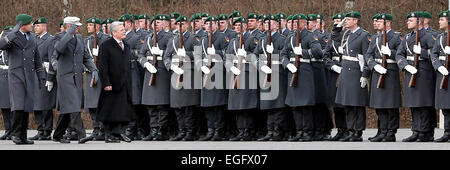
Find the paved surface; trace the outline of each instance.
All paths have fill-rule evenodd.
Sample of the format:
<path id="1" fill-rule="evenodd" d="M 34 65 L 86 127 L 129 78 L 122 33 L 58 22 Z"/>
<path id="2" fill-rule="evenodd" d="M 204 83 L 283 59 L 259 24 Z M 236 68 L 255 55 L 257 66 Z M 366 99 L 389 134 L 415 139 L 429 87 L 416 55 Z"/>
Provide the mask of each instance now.
<path id="1" fill-rule="evenodd" d="M 393 143 L 373 143 L 367 140 L 367 138 L 376 135 L 376 129 L 367 129 L 363 135 L 364 142 L 331 142 L 327 141 L 321 142 L 240 142 L 230 142 L 226 141 L 222 142 L 202 142 L 198 141 L 190 142 L 185 142 L 181 141 L 177 142 L 161 141 L 163 142 L 149 141 L 134 141 L 130 143 L 122 142 L 118 144 L 107 144 L 101 141 L 91 142 L 84 144 L 79 144 L 75 141 L 69 144 L 62 144 L 51 141 L 35 141 L 35 145 L 16 145 L 11 141 L 0 141 L 0 150 L 450 150 L 450 142 L 444 143 L 433 143 L 435 142 L 421 143 L 417 142 L 411 143 L 407 143 L 401 142 L 401 139 L 408 137 L 411 133 L 409 129 L 400 129 L 397 134 L 397 142 Z M 443 130 L 439 129 L 435 129 L 435 138 L 439 137 L 443 134 Z M 28 131 L 28 135 L 33 137 L 37 132 L 33 129 L 32 131 Z M 0 135 L 4 135 L 4 131 L 0 131 Z M 332 134 L 333 135 L 337 132 L 334 130 Z"/>

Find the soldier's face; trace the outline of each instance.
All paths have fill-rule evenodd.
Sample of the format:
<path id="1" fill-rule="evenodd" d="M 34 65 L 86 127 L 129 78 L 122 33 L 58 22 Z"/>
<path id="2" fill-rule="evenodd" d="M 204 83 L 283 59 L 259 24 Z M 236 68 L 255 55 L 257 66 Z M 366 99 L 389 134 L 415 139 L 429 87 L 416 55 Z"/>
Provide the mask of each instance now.
<path id="1" fill-rule="evenodd" d="M 158 32 L 162 30 L 164 26 L 163 22 L 160 20 L 157 20 L 153 22 L 157 22 L 155 24 L 156 26 L 157 27 L 152 29 L 156 30 L 156 32 Z M 153 28 L 153 25 L 152 26 Z"/>
<path id="2" fill-rule="evenodd" d="M 373 29 L 378 30 L 379 28 L 378 24 L 377 19 L 374 19 L 373 22 Z"/>
<path id="3" fill-rule="evenodd" d="M 30 22 L 30 24 L 24 25 L 22 25 L 21 29 L 20 27 L 21 31 L 26 32 L 31 32 L 33 30 L 33 26 Z"/>
<path id="4" fill-rule="evenodd" d="M 87 26 L 87 30 L 89 34 L 91 34 L 95 32 L 94 25 L 94 23 L 88 23 Z"/>
<path id="5" fill-rule="evenodd" d="M 286 19 L 281 19 L 281 25 L 280 25 L 282 29 L 284 29 L 286 25 L 287 22 Z"/>
<path id="6" fill-rule="evenodd" d="M 65 30 L 64 26 L 62 25 L 61 24 L 60 29 L 61 32 Z"/>
<path id="7" fill-rule="evenodd" d="M 264 31 L 268 31 L 269 29 L 269 23 L 268 25 L 269 21 L 265 21 L 263 25 L 264 29 Z"/>
<path id="8" fill-rule="evenodd" d="M 182 22 L 181 32 L 183 32 L 183 33 L 187 30 L 188 26 L 188 23 L 186 22 Z"/>
<path id="9" fill-rule="evenodd" d="M 345 28 L 349 29 L 350 28 L 354 28 L 356 25 L 358 21 L 358 19 L 354 18 L 347 18 L 345 21 Z"/>
<path id="10" fill-rule="evenodd" d="M 140 26 L 140 22 L 141 21 L 137 20 L 135 21 L 134 22 L 134 29 L 138 29 Z"/>
<path id="11" fill-rule="evenodd" d="M 320 23 L 321 19 L 317 19 L 316 21 L 317 25 L 316 23 L 316 29 L 320 29 L 321 25 Z M 322 21 L 322 27 L 324 27 L 325 23 L 326 22 Z"/>
<path id="12" fill-rule="evenodd" d="M 415 28 L 417 24 L 416 25 L 417 19 L 418 18 L 408 18 L 407 21 L 407 25 L 408 29 L 414 29 Z"/>
<path id="13" fill-rule="evenodd" d="M 312 31 L 314 31 L 317 27 L 316 28 L 317 22 L 315 21 L 309 21 L 308 29 Z"/>
<path id="14" fill-rule="evenodd" d="M 439 20 L 439 28 L 442 29 L 447 29 L 448 25 L 447 17 L 440 17 Z"/>
<path id="15" fill-rule="evenodd" d="M 197 30 L 201 29 L 205 27 L 209 27 L 209 24 L 208 26 L 201 23 L 204 23 L 203 20 L 195 20 L 195 30 Z"/>
<path id="16" fill-rule="evenodd" d="M 34 25 L 34 30 L 35 34 L 39 35 L 43 33 L 44 31 L 44 26 L 47 26 L 44 24 L 38 24 Z"/>
<path id="17" fill-rule="evenodd" d="M 176 29 L 177 25 L 176 27 L 175 21 L 177 21 L 175 19 L 171 19 L 171 24 L 172 28 L 170 29 L 174 30 L 172 29 Z"/>
<path id="18" fill-rule="evenodd" d="M 145 19 L 140 19 L 139 22 L 140 27 L 145 29 L 149 28 L 148 27 L 149 21 L 147 21 L 147 28 L 146 27 L 146 23 L 145 25 L 146 21 Z"/>
<path id="19" fill-rule="evenodd" d="M 210 26 L 211 22 L 209 21 L 208 21 L 203 25 L 205 26 L 205 30 L 208 32 L 210 32 Z M 215 32 L 216 30 L 216 26 L 217 28 L 216 22 L 212 22 L 212 32 Z"/>
<path id="20" fill-rule="evenodd" d="M 219 27 L 220 31 L 224 31 L 228 26 L 228 22 L 225 20 L 221 20 L 219 21 L 220 23 L 220 29 Z"/>
<path id="21" fill-rule="evenodd" d="M 251 30 L 255 29 L 258 25 L 257 26 L 258 22 L 256 19 L 249 19 L 248 22 L 248 28 Z"/>
<path id="22" fill-rule="evenodd" d="M 241 23 L 235 23 L 234 28 L 237 33 L 240 33 L 241 27 Z"/>
<path id="23" fill-rule="evenodd" d="M 333 24 L 338 24 L 343 20 L 339 19 L 334 19 L 333 22 Z"/>
<path id="24" fill-rule="evenodd" d="M 290 21 L 287 21 L 287 25 L 288 29 L 291 29 L 292 24 L 292 20 L 288 20 Z"/>

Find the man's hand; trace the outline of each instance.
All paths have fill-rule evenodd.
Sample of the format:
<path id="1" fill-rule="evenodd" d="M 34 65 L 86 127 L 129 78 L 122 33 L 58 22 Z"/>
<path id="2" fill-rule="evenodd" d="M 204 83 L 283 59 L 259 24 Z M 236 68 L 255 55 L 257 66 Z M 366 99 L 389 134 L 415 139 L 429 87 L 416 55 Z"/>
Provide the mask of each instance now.
<path id="1" fill-rule="evenodd" d="M 99 71 L 94 70 L 92 73 L 92 78 L 94 81 L 94 83 L 97 83 L 99 79 L 98 72 Z"/>
<path id="2" fill-rule="evenodd" d="M 182 75 L 184 72 L 184 70 L 175 65 L 172 65 L 171 68 L 174 72 L 175 73 L 179 75 Z"/>
<path id="3" fill-rule="evenodd" d="M 54 83 L 50 81 L 46 81 L 45 87 L 46 86 L 47 87 L 47 91 L 49 92 L 53 89 Z"/>
<path id="4" fill-rule="evenodd" d="M 296 66 L 291 63 L 290 63 L 286 66 L 290 72 L 293 73 L 297 72 L 297 70 Z"/>
<path id="5" fill-rule="evenodd" d="M 271 74 L 272 73 L 272 69 L 266 65 L 265 65 L 261 67 L 261 71 L 262 71 L 267 74 Z"/>
<path id="6" fill-rule="evenodd" d="M 339 46 L 338 49 L 339 54 L 343 55 L 344 54 L 344 50 L 342 46 Z"/>
<path id="7" fill-rule="evenodd" d="M 93 48 L 92 51 L 93 56 L 98 56 L 98 48 Z"/>
<path id="8" fill-rule="evenodd" d="M 240 50 L 239 48 L 237 52 L 238 54 L 236 55 L 244 57 L 246 56 L 246 52 L 242 47 Z"/>
<path id="9" fill-rule="evenodd" d="M 294 53 L 295 54 L 301 56 L 303 56 L 302 51 L 301 43 L 298 47 L 294 47 L 293 51 Z"/>
<path id="10" fill-rule="evenodd" d="M 375 71 L 379 73 L 380 74 L 386 74 L 387 70 L 387 69 L 378 64 L 374 66 Z"/>
<path id="11" fill-rule="evenodd" d="M 71 24 L 69 29 L 67 33 L 73 35 L 75 34 L 75 31 L 78 26 L 74 24 Z"/>
<path id="12" fill-rule="evenodd" d="M 336 73 L 340 74 L 342 70 L 342 67 L 341 67 L 337 65 L 333 65 L 331 68 L 331 70 L 335 71 Z"/>
<path id="13" fill-rule="evenodd" d="M 267 45 L 266 48 L 266 52 L 272 54 L 274 50 L 273 45 L 273 43 L 270 44 L 272 45 Z"/>
<path id="14" fill-rule="evenodd" d="M 144 64 L 144 67 L 151 73 L 156 73 L 157 71 L 157 70 L 151 63 L 147 62 Z"/>
<path id="15" fill-rule="evenodd" d="M 216 51 L 215 53 L 215 49 L 213 45 L 212 47 L 208 48 L 207 49 L 207 54 L 210 55 L 215 55 Z"/>
<path id="16" fill-rule="evenodd" d="M 112 91 L 112 86 L 107 86 L 103 89 L 106 91 Z"/>
<path id="17" fill-rule="evenodd" d="M 160 47 L 152 47 L 150 50 L 150 51 L 152 54 L 153 55 L 160 55 L 158 56 L 162 55 L 163 51 L 158 48 Z"/>
<path id="18" fill-rule="evenodd" d="M 409 72 L 409 73 L 413 75 L 417 73 L 417 69 L 414 67 L 410 65 L 406 65 L 405 68 L 405 70 Z"/>
<path id="19" fill-rule="evenodd" d="M 368 79 L 364 77 L 362 77 L 360 78 L 361 88 L 365 88 L 366 87 L 368 83 Z"/>
<path id="20" fill-rule="evenodd" d="M 444 50 L 444 51 L 446 55 L 450 55 L 450 46 L 446 46 Z"/>
<path id="21" fill-rule="evenodd" d="M 202 66 L 201 69 L 204 74 L 209 74 L 210 73 L 210 69 L 206 66 Z"/>
<path id="22" fill-rule="evenodd" d="M 386 46 L 382 45 L 381 48 L 381 52 L 384 56 L 385 55 L 391 56 L 391 51 L 388 46 L 388 43 Z"/>
<path id="23" fill-rule="evenodd" d="M 13 33 L 17 33 L 20 29 L 20 28 L 23 24 L 22 25 L 22 21 L 19 21 L 12 30 L 11 32 Z"/>
<path id="24" fill-rule="evenodd" d="M 233 66 L 229 69 L 231 70 L 233 74 L 238 75 L 240 75 L 240 71 L 237 67 Z"/>
<path id="25" fill-rule="evenodd" d="M 440 66 L 438 69 L 438 70 L 443 76 L 447 76 L 449 73 L 449 72 L 444 66 Z"/>
<path id="26" fill-rule="evenodd" d="M 180 50 L 179 48 L 177 52 L 178 56 L 183 57 L 187 56 L 186 55 L 186 52 L 184 48 L 180 48 Z M 179 61 L 182 62 L 184 61 Z"/>
<path id="27" fill-rule="evenodd" d="M 414 45 L 413 47 L 413 51 L 415 54 L 419 54 L 420 56 L 421 52 L 421 48 L 420 43 L 419 41 L 419 45 Z"/>

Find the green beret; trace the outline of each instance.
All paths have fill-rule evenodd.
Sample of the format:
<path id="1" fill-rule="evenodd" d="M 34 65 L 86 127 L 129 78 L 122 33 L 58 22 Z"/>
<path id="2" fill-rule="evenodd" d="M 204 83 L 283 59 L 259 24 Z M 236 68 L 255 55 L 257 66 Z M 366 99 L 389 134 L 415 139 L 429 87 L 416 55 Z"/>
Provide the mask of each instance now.
<path id="1" fill-rule="evenodd" d="M 180 15 L 176 20 L 176 22 L 175 23 L 187 21 L 187 17 L 183 15 Z"/>
<path id="2" fill-rule="evenodd" d="M 166 14 L 161 16 L 162 18 L 162 20 L 171 21 L 171 15 L 170 14 Z M 174 19 L 176 19 L 175 17 Z"/>
<path id="3" fill-rule="evenodd" d="M 31 23 L 33 19 L 30 15 L 26 14 L 20 14 L 16 16 L 16 22 L 22 21 L 22 24 L 25 25 L 29 24 Z"/>
<path id="4" fill-rule="evenodd" d="M 264 21 L 271 20 L 277 21 L 278 23 L 279 20 L 278 15 L 266 15 L 266 18 L 265 16 Z"/>
<path id="5" fill-rule="evenodd" d="M 172 19 L 176 19 L 180 17 L 181 14 L 177 12 L 172 12 L 174 13 L 170 14 L 170 18 Z"/>
<path id="6" fill-rule="evenodd" d="M 299 18 L 298 14 L 294 14 L 293 16 L 292 14 L 291 20 L 298 20 Z"/>
<path id="7" fill-rule="evenodd" d="M 267 15 L 265 14 L 260 15 L 258 16 L 258 20 L 264 20 Z"/>
<path id="8" fill-rule="evenodd" d="M 393 16 L 391 14 L 385 13 L 387 14 L 378 14 L 380 15 L 376 18 L 379 19 L 389 20 L 392 21 L 393 20 Z"/>
<path id="9" fill-rule="evenodd" d="M 321 21 L 325 21 L 325 17 L 321 14 L 317 14 L 317 18 L 323 20 Z"/>
<path id="10" fill-rule="evenodd" d="M 43 17 L 36 19 L 33 23 L 33 25 L 47 23 L 47 19 Z"/>
<path id="11" fill-rule="evenodd" d="M 431 19 L 432 17 L 432 16 L 429 12 L 425 11 L 422 12 L 422 17 Z"/>
<path id="12" fill-rule="evenodd" d="M 13 29 L 15 27 L 13 26 L 9 25 L 11 26 L 6 26 L 4 29 L 4 31 L 9 31 Z"/>
<path id="13" fill-rule="evenodd" d="M 250 13 L 247 18 L 248 19 L 258 19 L 259 16 L 258 15 L 254 13 Z"/>
<path id="14" fill-rule="evenodd" d="M 132 15 L 134 21 L 139 20 L 139 15 L 135 14 Z"/>
<path id="15" fill-rule="evenodd" d="M 439 18 L 444 17 L 448 18 L 449 17 L 449 13 L 450 11 L 448 10 L 440 12 L 439 17 Z"/>
<path id="16" fill-rule="evenodd" d="M 125 14 L 121 16 L 118 18 L 118 21 L 123 22 L 127 21 L 131 21 L 133 17 L 133 16 L 129 14 Z"/>
<path id="17" fill-rule="evenodd" d="M 421 13 L 416 11 L 417 12 L 412 12 L 407 15 L 407 18 L 411 18 L 414 17 L 415 18 L 422 17 L 422 14 Z"/>
<path id="18" fill-rule="evenodd" d="M 64 22 L 62 21 L 60 21 L 59 26 L 61 27 L 62 26 Z"/>
<path id="19" fill-rule="evenodd" d="M 236 11 L 234 11 L 231 13 L 229 18 L 240 17 L 243 15 L 238 11 L 234 10 Z"/>
<path id="20" fill-rule="evenodd" d="M 286 19 L 287 21 L 292 20 L 292 15 L 289 15 Z"/>
<path id="21" fill-rule="evenodd" d="M 309 21 L 316 21 L 318 17 L 317 16 L 316 14 L 308 14 L 307 19 Z"/>
<path id="22" fill-rule="evenodd" d="M 360 13 L 358 12 L 352 11 L 348 13 L 344 16 L 347 17 L 348 17 L 360 19 L 361 17 Z"/>
<path id="23" fill-rule="evenodd" d="M 205 21 L 204 24 L 207 22 L 212 21 L 217 21 L 217 17 L 212 16 L 208 16 Z"/>
<path id="24" fill-rule="evenodd" d="M 278 19 L 287 19 L 287 15 L 285 13 L 281 12 L 280 11 L 277 15 Z"/>
<path id="25" fill-rule="evenodd" d="M 299 20 L 299 19 L 303 20 L 307 20 L 309 18 L 307 16 L 301 13 L 300 14 L 296 14 L 292 16 L 292 20 Z"/>
<path id="26" fill-rule="evenodd" d="M 228 20 L 228 16 L 225 14 L 222 14 L 218 15 L 218 20 Z"/>
<path id="27" fill-rule="evenodd" d="M 201 13 L 200 17 L 201 15 L 201 18 L 205 17 L 209 17 L 209 14 L 207 13 Z"/>
<path id="28" fill-rule="evenodd" d="M 139 19 L 151 19 L 150 15 L 148 14 L 143 14 L 139 16 Z"/>
<path id="29" fill-rule="evenodd" d="M 101 24 L 101 23 L 100 19 L 96 17 L 93 17 L 88 19 L 87 18 L 86 23 L 90 23 Z"/>
<path id="30" fill-rule="evenodd" d="M 372 16 L 372 20 L 376 20 L 380 17 L 380 13 L 378 13 Z"/>
<path id="31" fill-rule="evenodd" d="M 114 22 L 115 21 L 111 18 L 107 18 L 103 20 L 102 23 L 103 24 L 109 24 Z"/>
<path id="32" fill-rule="evenodd" d="M 344 19 L 344 15 L 342 13 L 338 13 L 336 14 L 332 17 L 333 21 L 335 19 Z"/>
<path id="33" fill-rule="evenodd" d="M 246 23 L 246 21 L 244 17 L 239 17 L 234 20 L 233 21 L 233 25 L 234 25 L 239 22 L 240 23 Z"/>
<path id="34" fill-rule="evenodd" d="M 190 19 L 191 22 L 195 20 L 202 19 L 202 18 L 200 13 L 196 13 L 192 15 Z"/>

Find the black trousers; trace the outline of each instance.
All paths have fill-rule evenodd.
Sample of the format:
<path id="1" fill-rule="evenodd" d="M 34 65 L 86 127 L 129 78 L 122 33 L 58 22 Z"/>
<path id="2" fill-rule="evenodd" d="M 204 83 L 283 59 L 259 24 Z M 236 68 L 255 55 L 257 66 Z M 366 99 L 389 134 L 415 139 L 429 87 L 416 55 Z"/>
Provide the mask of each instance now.
<path id="1" fill-rule="evenodd" d="M 232 136 L 236 133 L 237 129 L 236 118 L 236 111 L 234 110 L 224 110 L 225 127 L 226 135 L 228 136 Z"/>
<path id="2" fill-rule="evenodd" d="M 195 131 L 196 126 L 195 125 L 195 119 L 194 110 L 194 106 L 188 106 L 186 107 L 175 108 L 174 110 L 175 112 L 178 125 L 178 129 L 187 129 Z"/>
<path id="3" fill-rule="evenodd" d="M 127 127 L 128 123 L 129 122 L 102 122 L 103 125 L 105 130 L 105 138 L 108 139 L 113 138 L 111 137 L 119 138 L 120 134 L 122 134 L 124 132 L 124 128 Z"/>
<path id="4" fill-rule="evenodd" d="M 148 134 L 150 130 L 149 123 L 149 115 L 147 109 L 147 107 L 143 105 L 134 105 L 134 107 L 136 115 L 136 120 L 130 122 L 129 121 L 127 130 L 130 131 L 131 131 L 132 134 L 136 134 L 136 133 L 138 130 L 144 133 L 144 134 Z"/>
<path id="5" fill-rule="evenodd" d="M 284 108 L 279 108 L 275 109 L 272 109 L 264 111 L 267 113 L 267 129 L 268 131 L 272 131 L 276 129 L 283 130 L 284 130 L 283 124 L 286 118 L 286 109 Z"/>
<path id="6" fill-rule="evenodd" d="M 76 123 L 72 125 L 75 130 L 77 134 L 79 139 L 84 138 L 86 135 L 82 120 L 79 121 L 78 119 L 81 119 L 80 113 L 78 112 L 74 113 L 62 114 L 59 114 L 58 119 L 55 130 L 53 136 L 54 139 L 62 139 L 65 131 L 66 131 L 69 126 L 69 125 L 71 122 L 71 120 L 75 120 Z"/>
<path id="7" fill-rule="evenodd" d="M 89 113 L 91 117 L 91 119 L 93 123 L 94 132 L 95 131 L 99 130 L 103 131 L 104 127 L 103 128 L 103 123 L 99 121 L 98 122 L 97 115 L 97 109 L 95 108 L 89 108 L 88 111 L 89 109 Z"/>
<path id="8" fill-rule="evenodd" d="M 294 118 L 297 131 L 313 131 L 314 129 L 314 123 L 313 110 L 313 106 L 303 106 L 301 107 L 296 107 L 292 108 L 293 116 Z"/>
<path id="9" fill-rule="evenodd" d="M 346 118 L 345 109 L 340 107 L 334 107 L 333 109 L 334 113 L 334 117 L 335 123 L 336 128 L 341 129 L 345 129 L 343 130 L 347 129 Z"/>
<path id="10" fill-rule="evenodd" d="M 430 113 L 434 113 L 435 114 L 431 114 L 430 120 L 431 119 L 432 128 L 436 128 L 437 126 L 438 120 L 438 116 L 437 112 L 438 113 L 434 107 L 429 107 L 429 111 Z"/>
<path id="11" fill-rule="evenodd" d="M 413 107 L 415 108 L 410 108 L 412 115 L 412 131 L 424 132 L 428 132 L 433 130 L 435 126 L 432 124 L 434 123 L 433 119 L 433 115 L 435 115 L 435 109 L 431 107 Z"/>
<path id="12" fill-rule="evenodd" d="M 313 108 L 313 113 L 315 130 L 319 131 L 328 130 L 332 129 L 333 125 L 332 126 L 331 115 L 327 106 L 325 103 L 318 103 L 320 104 L 316 104 Z M 330 122 L 331 124 L 331 129 L 330 126 Z"/>
<path id="13" fill-rule="evenodd" d="M 207 122 L 207 126 L 208 128 L 217 129 L 223 130 L 225 126 L 224 113 L 224 106 L 215 106 L 213 107 L 205 107 L 203 108 L 204 114 L 206 118 Z"/>
<path id="14" fill-rule="evenodd" d="M 248 109 L 246 110 L 236 110 L 236 124 L 238 129 L 253 129 L 255 128 L 254 121 L 254 113 L 252 109 Z"/>
<path id="15" fill-rule="evenodd" d="M 10 131 L 12 128 L 12 123 L 13 121 L 12 116 L 13 116 L 10 109 L 2 108 L 1 110 L 2 112 L 4 125 L 4 129 L 7 131 Z"/>
<path id="16" fill-rule="evenodd" d="M 42 131 L 51 132 L 53 129 L 53 110 L 44 110 L 42 111 L 34 111 L 35 119 L 35 121 L 37 125 L 37 129 L 38 131 Z"/>
<path id="17" fill-rule="evenodd" d="M 170 109 L 169 105 L 160 105 L 156 106 L 148 106 L 147 108 L 149 116 L 149 122 L 150 128 L 157 128 L 166 130 L 168 128 L 169 110 Z"/>
<path id="18" fill-rule="evenodd" d="M 360 131 L 365 130 L 366 124 L 366 112 L 365 107 L 355 106 L 345 106 L 344 108 L 346 115 L 346 117 L 347 129 L 350 130 Z"/>
<path id="19" fill-rule="evenodd" d="M 12 137 L 13 136 L 15 136 L 24 140 L 27 139 L 27 132 L 29 121 L 29 113 L 27 113 L 22 110 L 18 110 L 13 112 L 11 132 Z"/>
<path id="20" fill-rule="evenodd" d="M 450 109 L 442 109 L 442 112 L 444 116 L 444 130 L 447 131 L 445 132 L 450 131 Z"/>
<path id="21" fill-rule="evenodd" d="M 197 133 L 199 134 L 203 134 L 207 132 L 207 127 L 208 129 L 207 123 L 207 119 L 205 114 L 206 114 L 203 107 L 195 106 L 194 109 L 194 115 L 195 123 L 197 126 Z"/>
<path id="22" fill-rule="evenodd" d="M 388 130 L 397 130 L 399 127 L 399 110 L 398 108 L 394 108 L 392 109 L 376 109 L 376 113 L 378 117 L 379 122 L 378 127 L 380 130 L 385 132 Z"/>
<path id="23" fill-rule="evenodd" d="M 68 128 L 67 127 L 68 132 L 77 132 L 77 129 L 80 123 L 82 126 L 82 132 L 83 132 L 82 136 L 85 136 L 85 129 L 84 124 L 82 120 L 81 115 L 82 114 L 78 113 L 76 114 L 72 113 L 70 114 L 74 114 L 74 116 L 70 116 L 70 120 Z M 79 132 L 81 132 L 80 130 Z"/>

